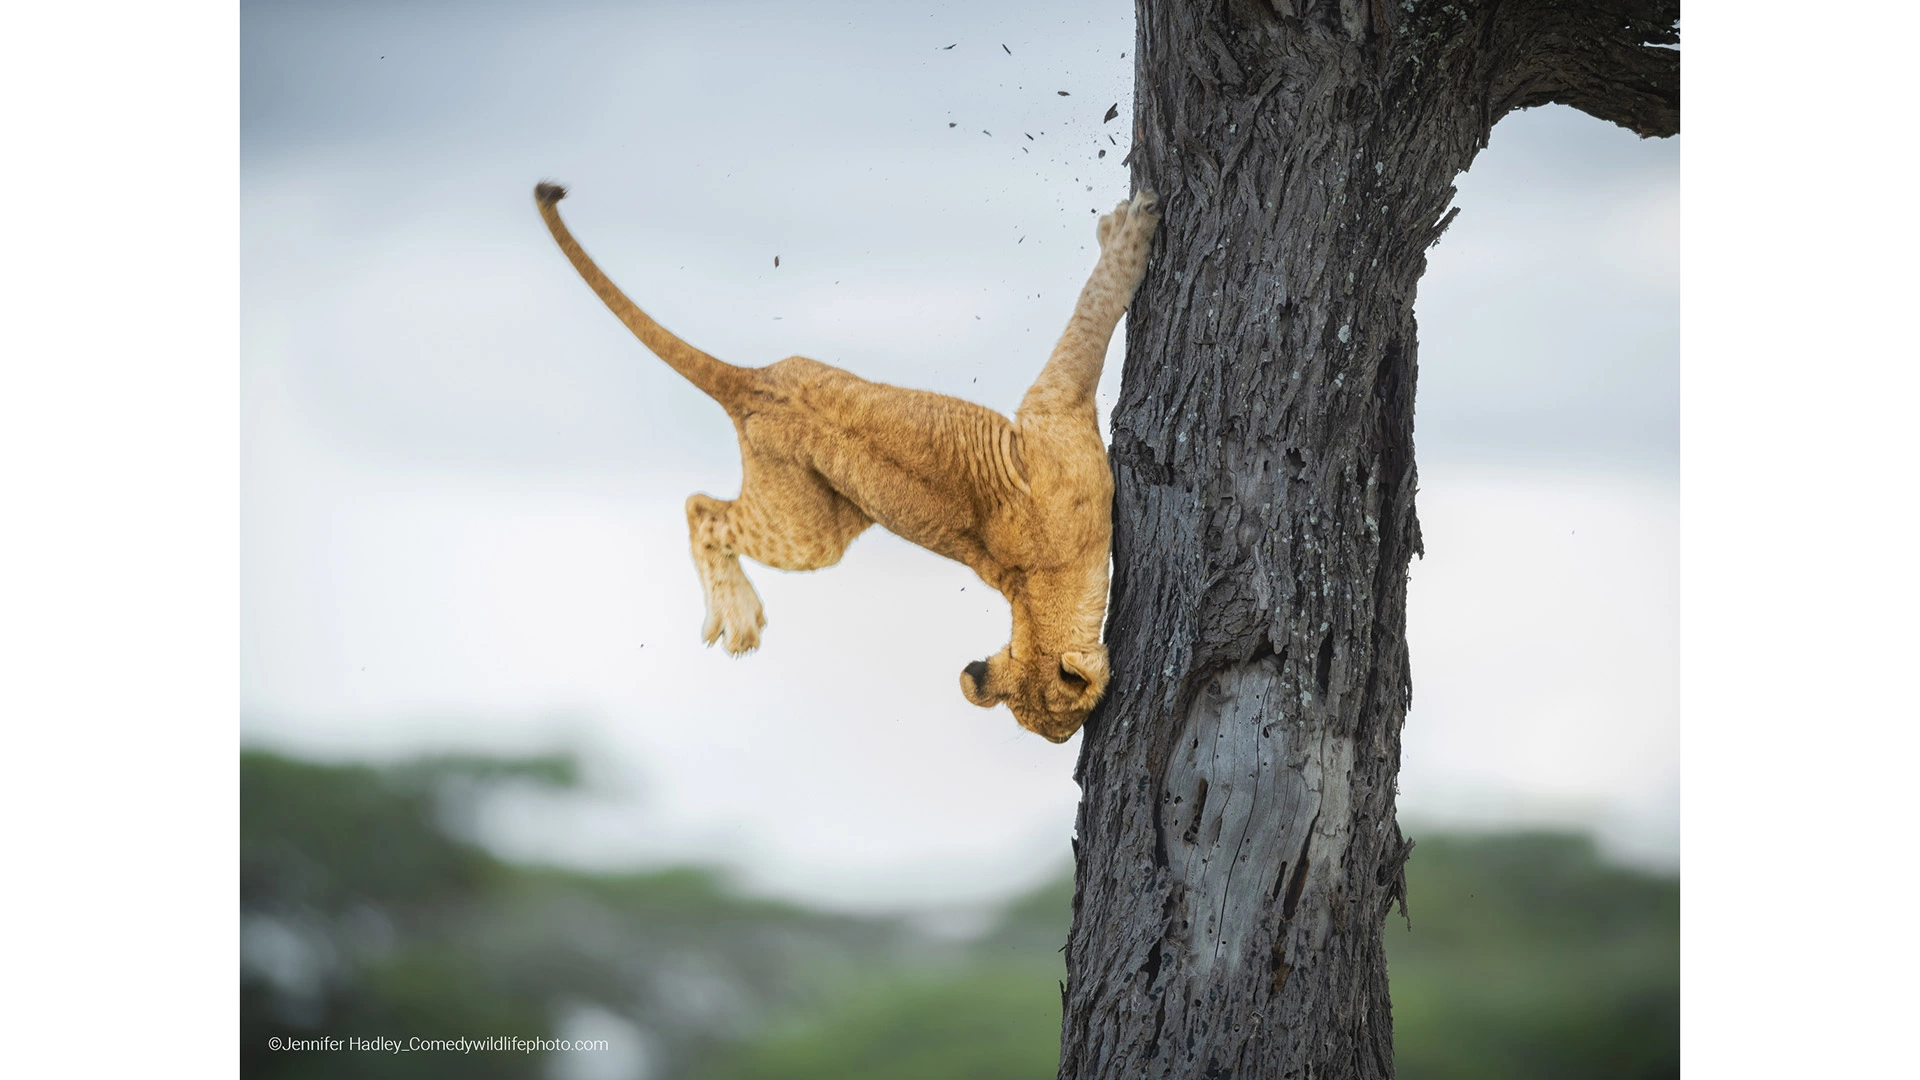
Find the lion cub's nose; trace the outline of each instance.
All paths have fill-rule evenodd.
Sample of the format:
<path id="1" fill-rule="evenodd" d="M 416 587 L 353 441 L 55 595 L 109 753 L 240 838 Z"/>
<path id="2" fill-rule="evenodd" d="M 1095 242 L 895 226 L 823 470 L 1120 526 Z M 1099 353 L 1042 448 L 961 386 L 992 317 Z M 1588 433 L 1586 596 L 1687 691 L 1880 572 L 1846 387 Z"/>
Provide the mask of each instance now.
<path id="1" fill-rule="evenodd" d="M 988 666 L 986 662 L 977 660 L 968 664 L 964 669 L 964 673 L 973 681 L 976 691 L 984 692 L 984 686 L 988 671 Z"/>

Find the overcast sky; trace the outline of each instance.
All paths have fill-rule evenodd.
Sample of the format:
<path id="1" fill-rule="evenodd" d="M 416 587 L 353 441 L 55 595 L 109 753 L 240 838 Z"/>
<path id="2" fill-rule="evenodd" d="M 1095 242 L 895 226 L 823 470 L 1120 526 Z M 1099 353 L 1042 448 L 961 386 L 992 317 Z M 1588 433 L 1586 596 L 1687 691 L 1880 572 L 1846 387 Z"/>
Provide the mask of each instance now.
<path id="1" fill-rule="evenodd" d="M 531 796 L 496 807 L 489 833 L 515 854 L 605 866 L 635 859 L 710 860 L 764 889 L 844 905 L 990 899 L 1065 864 L 1078 740 L 1057 748 L 960 699 L 958 669 L 1007 640 L 1006 604 L 963 568 L 873 530 L 831 571 L 789 576 L 749 564 L 770 621 L 761 652 L 738 662 L 698 644 L 702 607 L 680 505 L 690 491 L 736 492 L 738 455 L 723 413 L 639 346 L 580 282 L 540 225 L 529 192 L 536 179 L 565 181 L 572 229 L 626 292 L 686 339 L 739 364 L 804 353 L 884 381 L 954 393 L 1010 411 L 1049 348 L 1093 259 L 1092 215 L 1124 197 L 1133 32 L 1128 4 L 981 4 L 930 13 L 888 5 L 251 3 L 242 4 L 242 730 L 251 743 L 331 756 L 384 758 L 430 749 L 579 749 L 595 782 L 592 798 L 555 803 Z M 1410 606 L 1415 697 L 1407 728 L 1401 804 L 1407 820 L 1591 823 L 1621 852 L 1669 862 L 1677 849 L 1678 139 L 1650 142 L 1563 108 L 1508 118 L 1459 188 L 1461 211 L 1422 283 L 1417 432 L 1426 559 L 1415 564 Z M 1123 349 L 1116 341 L 1102 399 L 1110 402 Z"/>

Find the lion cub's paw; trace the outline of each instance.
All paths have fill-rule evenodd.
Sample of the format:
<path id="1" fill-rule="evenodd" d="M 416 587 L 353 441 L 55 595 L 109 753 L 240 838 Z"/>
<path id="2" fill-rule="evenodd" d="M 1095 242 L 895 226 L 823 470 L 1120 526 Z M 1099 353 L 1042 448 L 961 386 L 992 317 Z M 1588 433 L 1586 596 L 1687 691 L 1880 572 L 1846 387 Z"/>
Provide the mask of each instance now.
<path id="1" fill-rule="evenodd" d="M 763 608 L 754 590 L 744 579 L 739 583 L 718 587 L 709 599 L 709 610 L 702 629 L 703 641 L 710 646 L 718 642 L 734 657 L 756 650 L 760 643 L 760 632 L 766 623 Z"/>
<path id="2" fill-rule="evenodd" d="M 1158 197 L 1150 191 L 1143 191 L 1130 200 L 1117 204 L 1113 212 L 1100 218 L 1097 227 L 1097 239 L 1104 249 L 1111 240 L 1117 237 L 1124 242 L 1129 239 L 1149 240 L 1160 218 L 1153 211 Z"/>
<path id="3" fill-rule="evenodd" d="M 1153 193 L 1143 191 L 1127 202 L 1119 203 L 1112 213 L 1101 218 L 1096 232 L 1105 258 L 1120 260 L 1135 267 L 1144 268 L 1152 235 L 1160 219 L 1153 211 L 1157 200 Z"/>

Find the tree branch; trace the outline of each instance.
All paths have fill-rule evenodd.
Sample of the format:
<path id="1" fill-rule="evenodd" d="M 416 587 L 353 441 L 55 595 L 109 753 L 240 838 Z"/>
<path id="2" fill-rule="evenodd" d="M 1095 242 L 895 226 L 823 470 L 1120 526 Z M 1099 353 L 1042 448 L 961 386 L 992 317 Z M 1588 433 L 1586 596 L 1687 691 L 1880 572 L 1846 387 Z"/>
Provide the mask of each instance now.
<path id="1" fill-rule="evenodd" d="M 1513 60 L 1497 77 L 1492 100 L 1494 120 L 1512 110 L 1553 103 L 1565 104 L 1648 137 L 1666 137 L 1678 133 L 1680 110 L 1680 55 L 1678 45 L 1678 0 L 1522 0 L 1496 6 L 1494 37 L 1510 46 L 1502 52 Z"/>

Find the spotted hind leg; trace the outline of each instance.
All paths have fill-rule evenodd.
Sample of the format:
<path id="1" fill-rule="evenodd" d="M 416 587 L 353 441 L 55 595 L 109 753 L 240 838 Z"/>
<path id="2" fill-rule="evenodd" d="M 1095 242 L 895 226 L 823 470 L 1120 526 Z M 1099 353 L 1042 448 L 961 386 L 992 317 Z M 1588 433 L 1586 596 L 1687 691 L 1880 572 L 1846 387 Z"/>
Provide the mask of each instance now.
<path id="1" fill-rule="evenodd" d="M 695 494 L 686 503 L 694 559 L 703 584 L 708 610 L 701 634 L 708 646 L 724 639 L 725 650 L 737 656 L 757 648 L 766 622 L 760 599 L 738 563 L 741 555 L 778 569 L 803 572 L 836 564 L 850 542 L 872 521 L 810 469 L 784 462 L 773 463 L 746 457 L 741 497 L 729 502 Z"/>
<path id="2" fill-rule="evenodd" d="M 700 493 L 688 498 L 686 507 L 693 558 L 703 586 L 706 613 L 702 628 L 703 642 L 710 646 L 723 640 L 725 650 L 736 657 L 757 648 L 766 617 L 756 591 L 740 567 L 730 520 L 738 501 L 720 501 Z"/>

